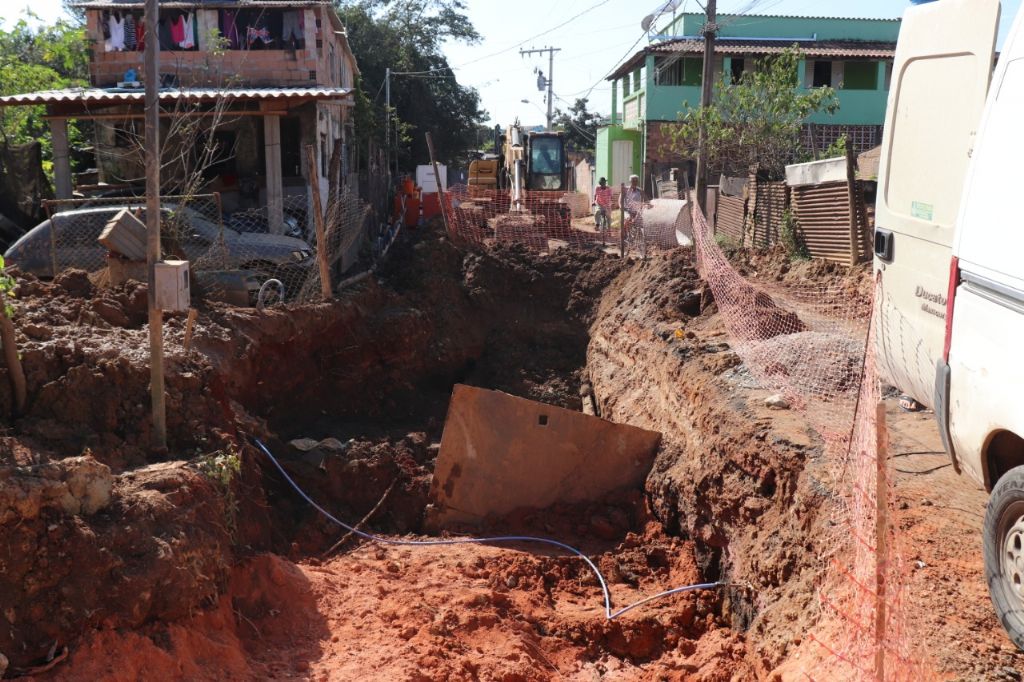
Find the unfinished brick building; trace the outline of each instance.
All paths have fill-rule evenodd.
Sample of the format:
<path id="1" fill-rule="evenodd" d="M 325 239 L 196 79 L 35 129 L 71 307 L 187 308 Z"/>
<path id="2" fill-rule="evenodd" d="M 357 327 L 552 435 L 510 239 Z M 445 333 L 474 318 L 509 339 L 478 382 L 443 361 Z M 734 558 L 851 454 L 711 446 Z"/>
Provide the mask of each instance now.
<path id="1" fill-rule="evenodd" d="M 285 196 L 307 194 L 309 185 L 306 146 L 314 146 L 321 194 L 326 197 L 332 165 L 344 179 L 350 166 L 354 132 L 351 112 L 353 87 L 358 68 L 339 15 L 330 3 L 313 0 L 197 0 L 161 3 L 156 39 L 160 44 L 161 136 L 171 153 L 164 155 L 165 186 L 171 191 L 184 174 L 202 172 L 204 191 L 220 191 L 225 210 L 266 206 L 271 231 L 283 230 Z M 144 92 L 142 82 L 145 35 L 142 1 L 95 0 L 77 5 L 86 11 L 86 34 L 90 44 L 90 87 L 0 97 L 0 106 L 46 105 L 53 135 L 56 189 L 58 198 L 71 197 L 74 189 L 69 160 L 67 124 L 70 119 L 95 120 L 95 144 L 99 183 L 133 186 L 144 181 L 142 145 Z M 201 160 L 204 149 L 217 152 Z"/>

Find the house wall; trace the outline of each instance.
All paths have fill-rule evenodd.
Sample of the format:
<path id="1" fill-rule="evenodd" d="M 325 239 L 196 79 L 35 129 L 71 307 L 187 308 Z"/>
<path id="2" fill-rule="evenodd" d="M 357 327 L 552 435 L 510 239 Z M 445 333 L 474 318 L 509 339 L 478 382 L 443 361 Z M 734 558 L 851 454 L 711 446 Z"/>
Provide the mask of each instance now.
<path id="1" fill-rule="evenodd" d="M 843 39 L 896 42 L 901 22 L 897 19 L 869 19 L 814 17 L 791 17 L 718 14 L 718 22 L 720 26 L 719 36 L 725 38 L 810 38 L 816 34 L 818 40 L 839 40 Z M 663 33 L 670 36 L 697 36 L 706 19 L 704 13 L 690 13 L 677 17 Z"/>
<path id="2" fill-rule="evenodd" d="M 613 177 L 614 160 L 612 155 L 613 143 L 618 140 L 629 140 L 633 142 L 633 154 L 632 165 L 634 174 L 641 174 L 643 162 L 643 151 L 644 141 L 643 136 L 639 130 L 630 130 L 618 125 L 612 125 L 598 128 L 595 152 L 595 178 L 605 177 L 611 184 Z"/>
<path id="3" fill-rule="evenodd" d="M 198 28 L 198 51 L 160 51 L 160 73 L 176 75 L 181 85 L 195 87 L 240 86 L 263 87 L 351 87 L 354 64 L 340 36 L 336 35 L 326 8 L 304 8 L 304 49 L 294 51 L 278 49 L 256 50 L 217 50 L 214 39 L 219 34 L 217 9 L 195 9 Z M 123 80 L 127 70 L 134 68 L 142 80 L 144 52 L 140 51 L 106 52 L 101 26 L 102 10 L 88 10 L 87 15 L 87 36 L 91 43 L 90 70 L 93 86 L 110 87 Z M 332 69 L 332 49 L 335 56 Z"/>

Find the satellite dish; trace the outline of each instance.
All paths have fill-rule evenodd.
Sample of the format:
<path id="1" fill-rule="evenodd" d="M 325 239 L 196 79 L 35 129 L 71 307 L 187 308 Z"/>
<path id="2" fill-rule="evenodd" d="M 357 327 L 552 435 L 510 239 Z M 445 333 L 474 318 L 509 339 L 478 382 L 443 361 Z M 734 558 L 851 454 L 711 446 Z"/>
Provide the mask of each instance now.
<path id="1" fill-rule="evenodd" d="M 649 32 L 655 21 L 661 16 L 669 12 L 674 12 L 682 5 L 682 0 L 668 0 L 659 6 L 643 19 L 641 23 L 642 28 L 645 32 Z"/>

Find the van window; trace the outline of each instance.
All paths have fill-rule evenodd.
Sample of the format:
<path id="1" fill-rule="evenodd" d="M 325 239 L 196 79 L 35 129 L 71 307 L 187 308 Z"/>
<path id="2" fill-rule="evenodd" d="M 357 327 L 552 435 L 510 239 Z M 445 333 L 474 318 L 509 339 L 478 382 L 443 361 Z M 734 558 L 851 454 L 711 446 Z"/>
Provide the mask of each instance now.
<path id="1" fill-rule="evenodd" d="M 1024 118 L 1024 60 L 1017 59 L 1009 63 L 982 133 L 973 155 L 974 165 L 965 197 L 966 202 L 959 255 L 963 259 L 1018 279 L 1022 278 L 1021 255 L 1024 251 L 1024 235 L 1017 209 L 1020 186 L 1019 166 L 1024 150 L 1024 137 L 1019 133 L 1020 123 Z"/>
<path id="2" fill-rule="evenodd" d="M 901 74 L 894 74 L 895 101 L 884 196 L 888 210 L 892 213 L 950 229 L 956 217 L 962 191 L 962 183 L 969 157 L 971 136 L 961 134 L 949 135 L 947 131 L 968 131 L 976 129 L 975 111 L 972 107 L 950 106 L 948 83 L 970 83 L 974 81 L 977 68 L 975 54 L 914 59 L 906 63 Z"/>

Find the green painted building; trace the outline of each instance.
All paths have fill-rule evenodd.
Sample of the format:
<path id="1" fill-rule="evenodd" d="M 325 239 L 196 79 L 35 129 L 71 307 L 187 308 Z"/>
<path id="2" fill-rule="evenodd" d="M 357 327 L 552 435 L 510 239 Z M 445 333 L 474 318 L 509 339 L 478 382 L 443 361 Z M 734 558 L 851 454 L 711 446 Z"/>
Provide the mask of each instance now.
<path id="1" fill-rule="evenodd" d="M 835 89 L 840 109 L 833 115 L 818 113 L 809 118 L 804 131 L 806 144 L 824 150 L 844 133 L 858 152 L 880 145 L 894 53 L 900 25 L 899 19 L 868 19 L 752 15 L 719 15 L 714 67 L 716 82 L 726 73 L 738 79 L 744 71 L 754 68 L 755 61 L 795 45 L 801 50 L 798 81 L 803 88 L 830 86 Z M 621 64 L 607 79 L 612 82 L 611 124 L 599 129 L 596 144 L 596 176 L 607 178 L 616 186 L 635 172 L 643 178 L 671 167 L 687 166 L 691 161 L 679 157 L 671 141 L 672 133 L 687 105 L 698 108 L 701 94 L 704 42 L 701 33 L 706 18 L 704 14 L 682 14 L 669 21 L 648 46 Z"/>

